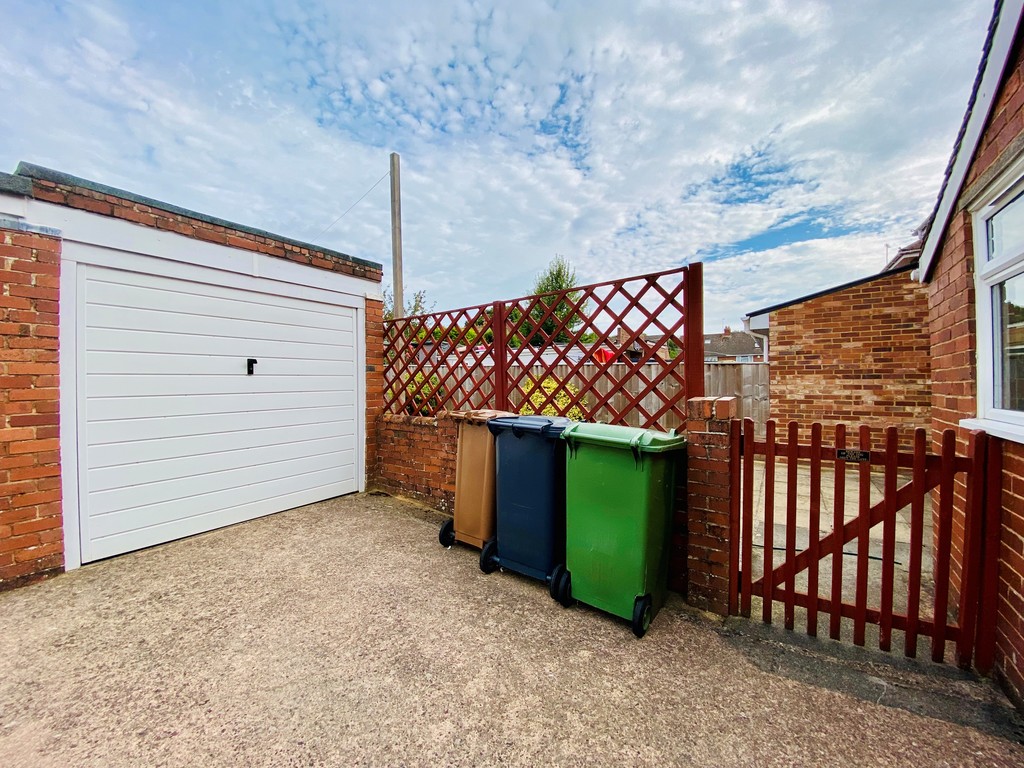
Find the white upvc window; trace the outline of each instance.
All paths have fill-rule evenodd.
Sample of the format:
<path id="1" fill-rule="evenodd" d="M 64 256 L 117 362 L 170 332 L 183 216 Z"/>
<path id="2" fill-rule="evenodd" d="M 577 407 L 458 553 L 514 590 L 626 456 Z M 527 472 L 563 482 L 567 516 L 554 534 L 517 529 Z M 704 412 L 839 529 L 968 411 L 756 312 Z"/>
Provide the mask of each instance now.
<path id="1" fill-rule="evenodd" d="M 975 254 L 975 268 L 978 390 L 977 419 L 965 420 L 964 426 L 984 429 L 993 434 L 1019 442 L 1024 442 L 1024 157 L 987 190 L 972 207 Z"/>

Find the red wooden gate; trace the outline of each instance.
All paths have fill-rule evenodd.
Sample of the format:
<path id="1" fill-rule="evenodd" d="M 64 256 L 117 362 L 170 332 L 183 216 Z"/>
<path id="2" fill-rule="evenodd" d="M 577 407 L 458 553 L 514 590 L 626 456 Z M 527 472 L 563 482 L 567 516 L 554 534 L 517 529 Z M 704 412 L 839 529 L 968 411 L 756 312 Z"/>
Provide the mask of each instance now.
<path id="1" fill-rule="evenodd" d="M 750 617 L 753 599 L 760 598 L 762 620 L 771 623 L 779 613 L 787 629 L 795 629 L 797 607 L 805 614 L 807 634 L 817 637 L 820 614 L 827 614 L 828 634 L 834 640 L 850 634 L 855 645 L 865 645 L 867 625 L 877 625 L 879 649 L 891 651 L 894 631 L 903 633 L 903 653 L 915 658 L 920 635 L 930 638 L 932 660 L 943 662 L 947 643 L 955 643 L 957 663 L 987 672 L 992 664 L 997 577 L 995 567 L 998 540 L 1000 441 L 981 432 L 971 432 L 966 456 L 956 454 L 955 432 L 945 431 L 938 454 L 929 452 L 925 429 L 915 431 L 912 451 L 900 452 L 896 427 L 885 429 L 880 450 L 872 448 L 872 430 L 864 425 L 850 441 L 844 424 L 835 427 L 834 446 L 823 445 L 822 425 L 813 423 L 808 444 L 801 444 L 797 422 L 788 423 L 786 442 L 777 442 L 775 421 L 768 421 L 765 440 L 756 440 L 753 422 L 748 419 L 734 425 L 734 443 L 741 445 L 742 473 L 734 472 L 733 542 L 731 612 Z M 955 515 L 954 497 L 963 493 L 962 516 Z M 785 487 L 784 509 L 775 510 L 782 497 L 776 481 Z M 797 546 L 802 529 L 807 540 Z M 777 463 L 786 465 L 782 478 Z"/>

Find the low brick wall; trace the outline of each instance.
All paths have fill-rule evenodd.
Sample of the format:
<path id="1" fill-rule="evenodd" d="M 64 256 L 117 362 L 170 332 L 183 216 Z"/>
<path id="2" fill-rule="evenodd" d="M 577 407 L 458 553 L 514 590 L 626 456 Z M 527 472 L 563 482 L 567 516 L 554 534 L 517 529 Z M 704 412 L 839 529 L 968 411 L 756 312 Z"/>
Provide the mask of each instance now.
<path id="1" fill-rule="evenodd" d="M 368 488 L 419 501 L 451 516 L 454 510 L 455 478 L 457 447 L 457 422 L 449 416 L 427 417 L 384 414 L 377 421 L 376 461 L 368 481 Z"/>
<path id="2" fill-rule="evenodd" d="M 61 244 L 60 238 L 31 231 L 0 228 L 0 591 L 63 571 L 63 526 L 61 505 L 58 398 L 58 296 Z"/>
<path id="3" fill-rule="evenodd" d="M 727 615 L 729 606 L 730 506 L 730 419 L 735 417 L 738 404 L 736 397 L 694 398 L 688 405 L 688 449 L 686 459 L 680 460 L 669 549 L 669 588 L 685 596 L 694 607 Z M 450 416 L 422 417 L 384 414 L 377 420 L 376 461 L 367 485 L 372 489 L 415 500 L 450 515 L 454 509 L 458 422 Z"/>

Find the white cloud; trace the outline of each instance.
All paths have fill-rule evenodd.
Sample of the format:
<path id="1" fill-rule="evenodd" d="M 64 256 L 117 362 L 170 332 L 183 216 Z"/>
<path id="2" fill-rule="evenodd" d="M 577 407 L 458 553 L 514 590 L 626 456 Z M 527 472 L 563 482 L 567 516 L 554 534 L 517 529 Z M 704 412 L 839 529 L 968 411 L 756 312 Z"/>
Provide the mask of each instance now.
<path id="1" fill-rule="evenodd" d="M 568 256 L 586 281 L 657 270 L 705 258 L 707 325 L 735 324 L 742 313 L 869 273 L 882 265 L 886 243 L 901 245 L 930 210 L 973 77 L 990 9 L 970 0 L 886 2 L 640 2 L 627 10 L 618 2 L 521 2 L 512 10 L 464 0 L 346 4 L 297 2 L 145 4 L 85 1 L 55 8 L 26 0 L 14 0 L 0 47 L 1 169 L 11 170 L 22 159 L 295 237 L 314 237 L 386 172 L 389 150 L 402 152 L 406 282 L 446 307 L 522 294 L 556 252 Z M 320 240 L 326 245 L 387 264 L 390 257 L 387 184 L 382 184 Z M 805 242 L 779 245 L 773 234 L 801 220 Z"/>

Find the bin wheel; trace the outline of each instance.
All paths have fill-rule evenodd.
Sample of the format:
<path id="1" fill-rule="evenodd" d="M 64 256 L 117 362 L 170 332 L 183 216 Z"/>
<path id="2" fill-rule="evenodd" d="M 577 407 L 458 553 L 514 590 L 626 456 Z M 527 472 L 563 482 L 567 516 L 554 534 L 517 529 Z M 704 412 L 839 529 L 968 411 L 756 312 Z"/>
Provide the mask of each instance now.
<path id="1" fill-rule="evenodd" d="M 563 569 L 558 582 L 556 599 L 562 606 L 567 608 L 572 604 L 571 583 L 571 574 L 567 569 Z"/>
<path id="2" fill-rule="evenodd" d="M 653 607 L 650 594 L 636 597 L 631 624 L 633 633 L 639 638 L 642 638 L 648 630 L 652 619 Z"/>
<path id="3" fill-rule="evenodd" d="M 554 568 L 550 576 L 549 587 L 549 594 L 553 600 L 558 600 L 558 584 L 561 577 L 565 570 L 565 568 L 562 564 L 558 564 Z"/>
<path id="4" fill-rule="evenodd" d="M 490 538 L 484 545 L 480 555 L 479 566 L 481 571 L 486 574 L 490 574 L 496 570 L 498 566 L 498 550 L 496 538 Z"/>
<path id="5" fill-rule="evenodd" d="M 451 548 L 455 541 L 454 522 L 453 520 L 447 520 L 441 527 L 438 536 L 440 544 L 446 548 Z"/>

